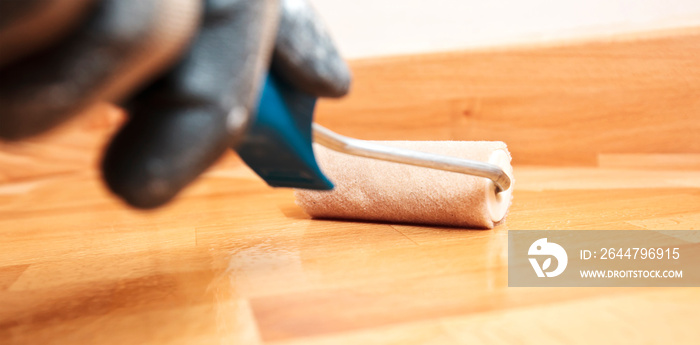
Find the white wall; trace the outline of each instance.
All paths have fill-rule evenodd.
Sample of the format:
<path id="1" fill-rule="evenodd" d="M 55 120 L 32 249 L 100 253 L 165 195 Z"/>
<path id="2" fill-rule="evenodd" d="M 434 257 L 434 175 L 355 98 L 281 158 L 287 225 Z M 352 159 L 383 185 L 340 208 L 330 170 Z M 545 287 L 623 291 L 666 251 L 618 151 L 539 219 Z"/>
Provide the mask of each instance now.
<path id="1" fill-rule="evenodd" d="M 344 56 L 350 58 L 436 51 L 444 51 L 518 43 L 536 43 L 605 34 L 690 26 L 700 26 L 700 0 L 310 0 L 323 17 Z"/>

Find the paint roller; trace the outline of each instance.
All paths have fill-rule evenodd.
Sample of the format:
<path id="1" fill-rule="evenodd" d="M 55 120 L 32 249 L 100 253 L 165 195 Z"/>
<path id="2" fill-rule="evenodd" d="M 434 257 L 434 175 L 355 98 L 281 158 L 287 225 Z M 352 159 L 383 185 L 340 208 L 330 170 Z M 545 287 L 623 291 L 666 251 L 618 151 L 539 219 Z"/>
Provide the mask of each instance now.
<path id="1" fill-rule="evenodd" d="M 268 74 L 261 95 L 256 117 L 236 151 L 248 166 L 272 187 L 294 187 L 297 204 L 313 218 L 325 218 L 436 225 L 476 228 L 491 228 L 503 221 L 512 200 L 512 170 L 509 152 L 503 142 L 431 141 L 366 141 L 342 136 L 312 122 L 316 99 L 296 89 L 273 74 Z"/>

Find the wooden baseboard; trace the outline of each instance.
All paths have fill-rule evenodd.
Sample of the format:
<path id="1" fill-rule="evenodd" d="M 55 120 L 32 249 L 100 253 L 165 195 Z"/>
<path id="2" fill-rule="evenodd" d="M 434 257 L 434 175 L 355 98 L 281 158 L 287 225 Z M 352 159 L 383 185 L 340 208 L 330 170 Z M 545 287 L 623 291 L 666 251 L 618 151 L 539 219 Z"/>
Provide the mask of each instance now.
<path id="1" fill-rule="evenodd" d="M 351 62 L 354 78 L 351 94 L 342 100 L 322 100 L 317 113 L 317 121 L 343 134 L 368 139 L 423 140 L 501 140 L 507 143 L 517 164 L 578 165 L 596 165 L 600 154 L 652 153 L 700 153 L 700 28 L 608 38 L 553 46 L 519 47 L 486 51 L 471 51 L 360 60 Z"/>
<path id="2" fill-rule="evenodd" d="M 523 46 L 498 49 L 366 59 L 351 61 L 354 78 L 351 94 L 341 100 L 321 100 L 315 117 L 318 122 L 342 134 L 367 139 L 414 140 L 499 140 L 507 142 L 516 164 L 570 165 L 595 166 L 603 160 L 606 166 L 616 165 L 609 159 L 630 154 L 700 154 L 700 28 L 678 30 L 593 39 L 578 43 L 572 42 L 549 46 Z M 93 108 L 88 114 L 49 134 L 20 143 L 0 143 L 0 183 L 95 168 L 100 156 L 99 151 L 123 119 L 123 114 L 114 107 L 104 104 Z M 223 164 L 239 162 L 228 155 Z"/>

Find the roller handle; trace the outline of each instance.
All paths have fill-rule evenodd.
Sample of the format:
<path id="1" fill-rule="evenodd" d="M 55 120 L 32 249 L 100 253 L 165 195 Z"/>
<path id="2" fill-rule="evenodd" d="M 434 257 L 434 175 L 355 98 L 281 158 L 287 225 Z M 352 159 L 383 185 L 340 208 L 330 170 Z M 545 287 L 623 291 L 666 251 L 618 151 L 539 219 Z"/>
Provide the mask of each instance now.
<path id="1" fill-rule="evenodd" d="M 312 129 L 313 115 L 316 98 L 296 89 L 270 72 L 266 78 L 255 117 L 244 138 L 236 150 L 245 163 L 272 187 L 286 187 L 319 190 L 329 190 L 333 188 L 333 184 L 321 171 L 316 161 L 312 147 Z"/>
<path id="2" fill-rule="evenodd" d="M 268 74 L 262 91 L 257 114 L 240 146 L 236 149 L 242 159 L 250 167 L 271 186 L 321 190 L 329 190 L 333 188 L 333 184 L 321 171 L 316 161 L 312 146 L 314 137 L 317 142 L 333 150 L 352 155 L 488 178 L 493 181 L 497 193 L 508 190 L 511 186 L 510 177 L 498 166 L 493 164 L 386 146 L 367 141 L 345 137 L 312 122 L 316 98 L 294 88 L 272 74 Z"/>

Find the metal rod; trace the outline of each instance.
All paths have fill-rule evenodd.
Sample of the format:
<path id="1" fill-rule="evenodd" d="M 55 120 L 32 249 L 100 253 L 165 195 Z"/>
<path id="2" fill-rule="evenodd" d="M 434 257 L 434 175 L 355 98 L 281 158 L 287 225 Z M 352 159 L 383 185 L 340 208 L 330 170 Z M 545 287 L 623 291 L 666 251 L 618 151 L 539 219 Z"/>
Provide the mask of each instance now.
<path id="1" fill-rule="evenodd" d="M 508 175 L 497 165 L 488 163 L 434 154 L 387 146 L 340 135 L 318 124 L 313 123 L 313 129 L 314 141 L 332 150 L 352 155 L 411 165 L 459 173 L 488 178 L 494 182 L 497 193 L 508 190 L 512 184 Z"/>

